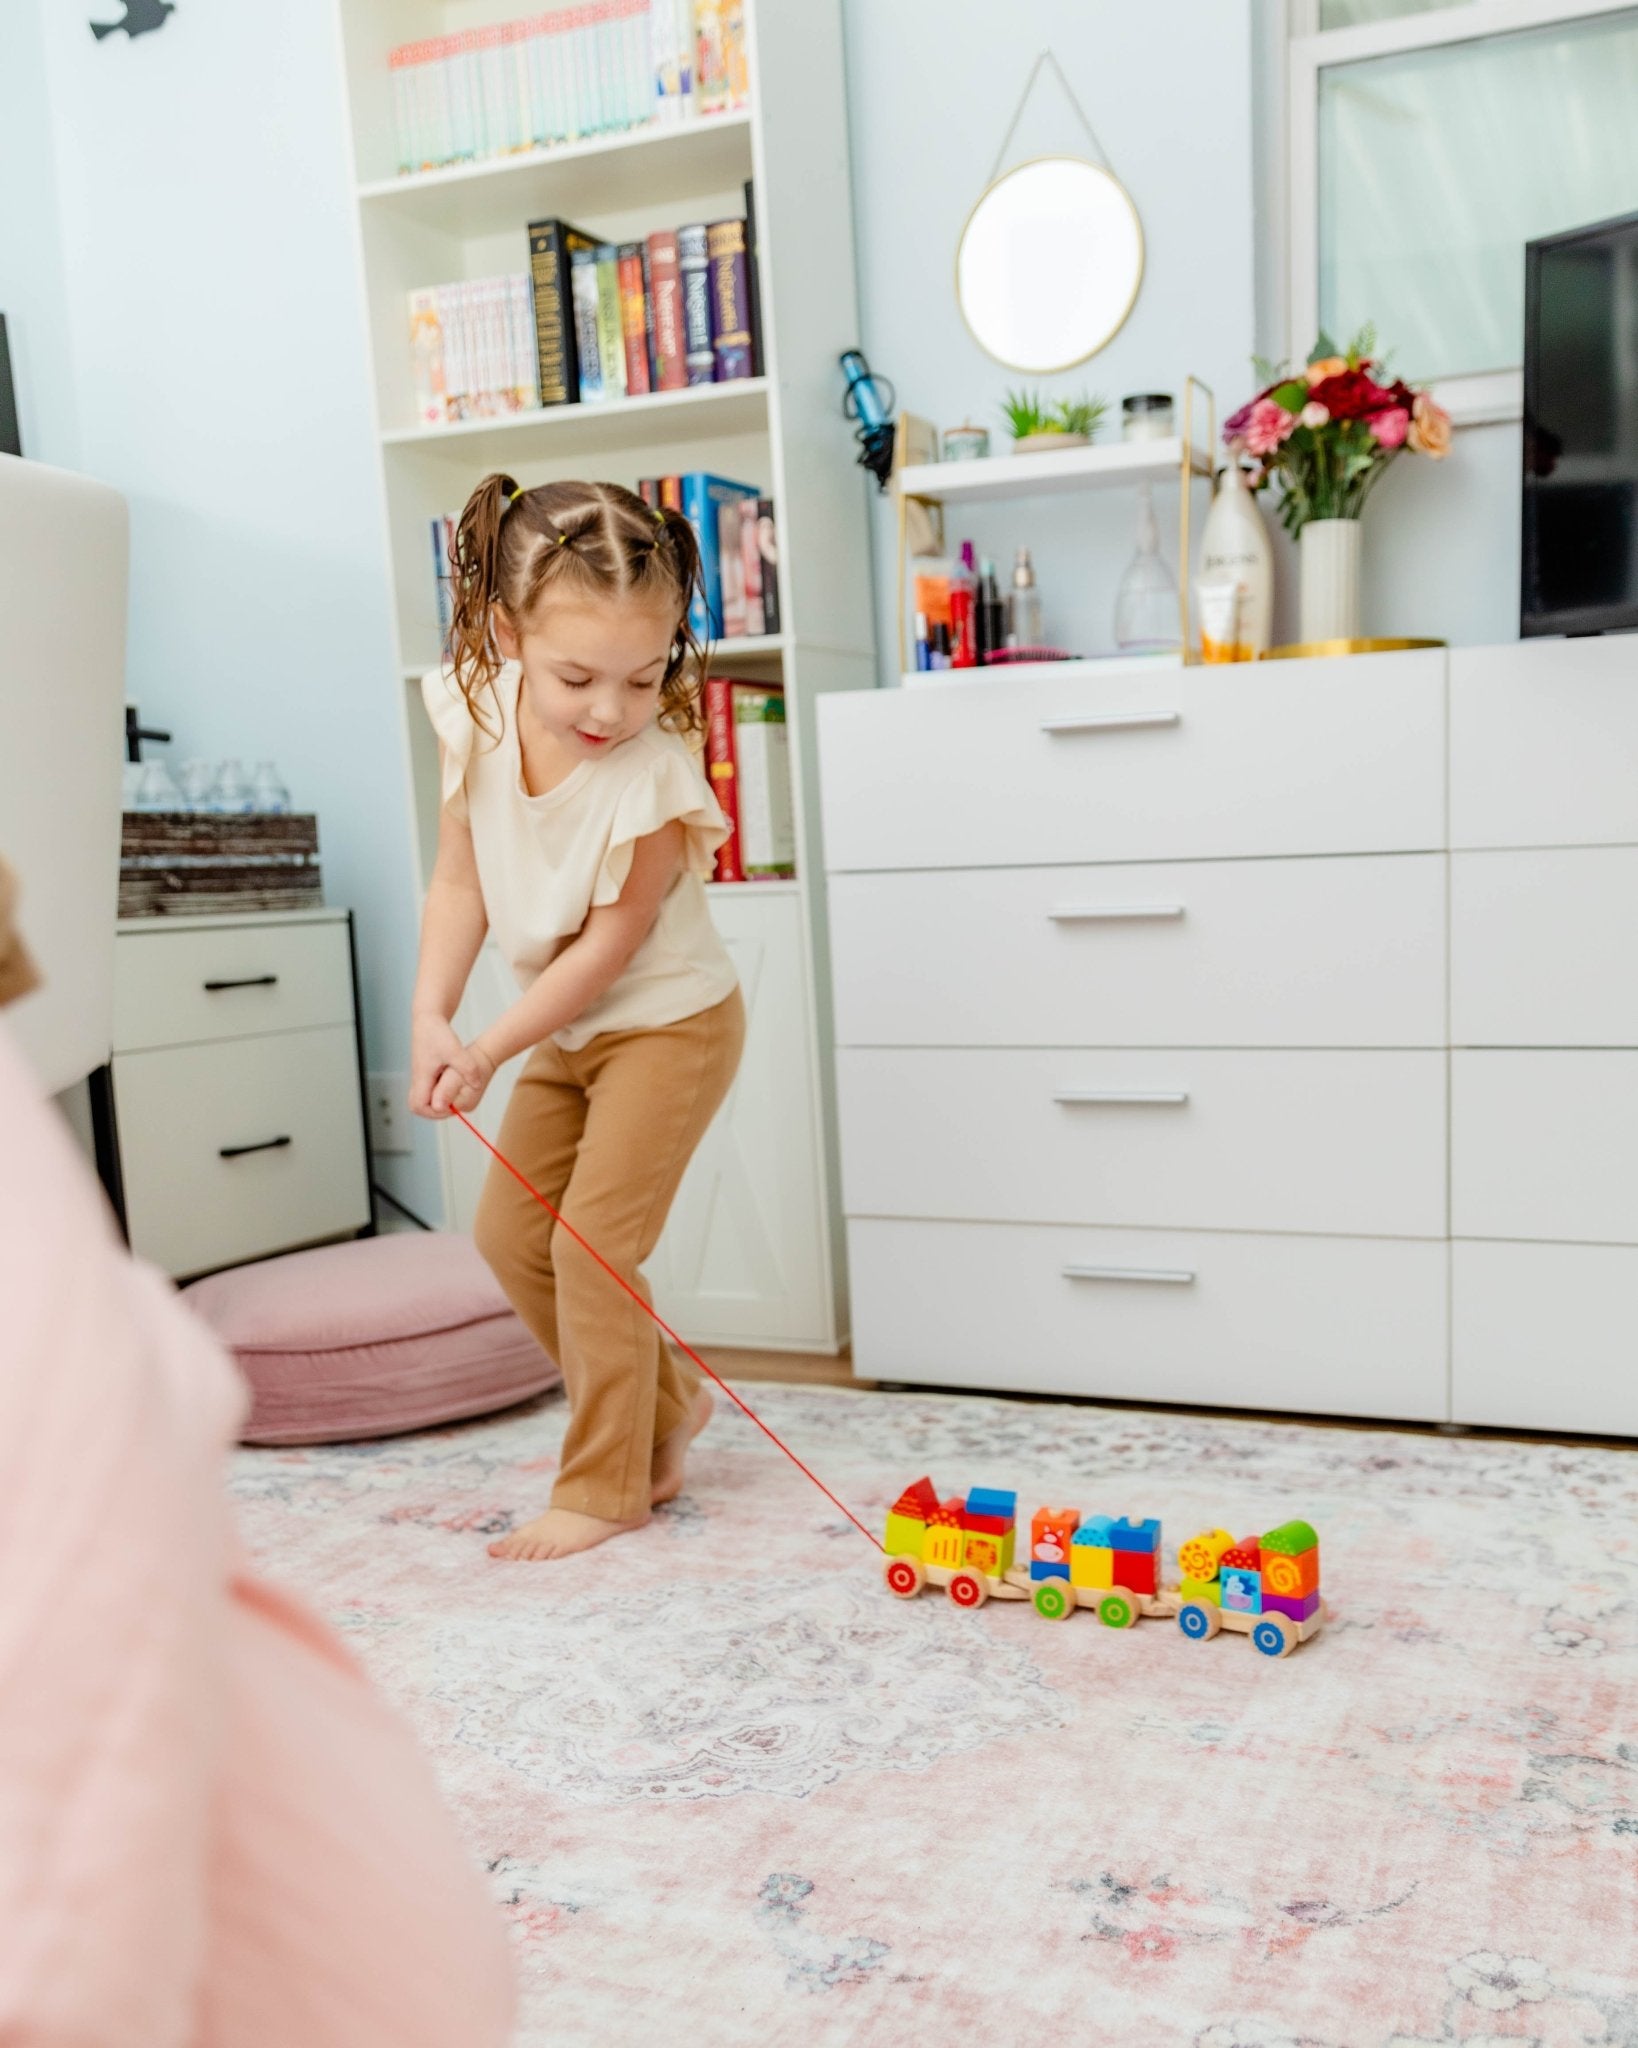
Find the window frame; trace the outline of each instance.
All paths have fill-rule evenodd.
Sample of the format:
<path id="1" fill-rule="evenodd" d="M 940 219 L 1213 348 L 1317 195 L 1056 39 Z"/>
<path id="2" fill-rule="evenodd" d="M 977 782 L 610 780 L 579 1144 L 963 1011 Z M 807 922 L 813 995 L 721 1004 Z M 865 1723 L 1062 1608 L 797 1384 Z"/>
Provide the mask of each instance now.
<path id="1" fill-rule="evenodd" d="M 1318 329 L 1318 125 L 1320 73 L 1339 65 L 1634 11 L 1636 0 L 1459 0 L 1457 4 L 1352 27 L 1324 30 L 1318 28 L 1319 0 L 1285 0 L 1286 24 L 1287 205 L 1286 209 L 1287 355 L 1293 362 L 1304 359 Z M 1524 375 L 1521 365 L 1437 379 L 1430 389 L 1461 427 L 1521 420 Z"/>

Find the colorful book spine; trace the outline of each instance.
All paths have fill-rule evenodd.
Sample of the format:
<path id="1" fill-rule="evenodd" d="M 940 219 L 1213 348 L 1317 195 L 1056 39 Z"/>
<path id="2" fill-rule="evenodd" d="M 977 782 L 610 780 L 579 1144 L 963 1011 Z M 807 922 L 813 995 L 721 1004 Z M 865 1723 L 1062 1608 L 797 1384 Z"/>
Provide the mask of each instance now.
<path id="1" fill-rule="evenodd" d="M 619 284 L 619 253 L 616 245 L 600 244 L 597 249 L 597 332 L 605 399 L 619 399 L 625 396 L 624 330 Z"/>
<path id="2" fill-rule="evenodd" d="M 712 343 L 710 260 L 708 250 L 708 228 L 703 224 L 691 224 L 676 231 L 684 326 L 685 380 L 689 386 L 714 381 L 715 355 Z"/>
<path id="3" fill-rule="evenodd" d="M 410 346 L 417 423 L 425 426 L 445 424 L 449 417 L 446 392 L 445 347 L 436 289 L 423 287 L 409 293 Z"/>
<path id="4" fill-rule="evenodd" d="M 731 680 L 708 676 L 704 686 L 704 705 L 706 716 L 706 760 L 708 781 L 728 828 L 728 836 L 717 852 L 714 879 L 720 882 L 743 882 L 745 875 L 740 854 L 736 751 Z"/>
<path id="5" fill-rule="evenodd" d="M 747 269 L 747 290 L 746 299 L 751 340 L 752 375 L 764 375 L 766 366 L 763 345 L 759 249 L 753 180 L 746 180 L 743 187 L 745 207 L 745 238 Z"/>
<path id="6" fill-rule="evenodd" d="M 655 372 L 654 385 L 659 391 L 683 388 L 688 382 L 681 279 L 678 255 L 678 235 L 667 230 L 648 237 L 650 292 L 653 317 Z"/>
<path id="7" fill-rule="evenodd" d="M 608 394 L 602 370 L 599 337 L 599 277 L 597 247 L 577 247 L 571 251 L 571 297 L 575 329 L 579 395 L 583 402 L 601 402 Z"/>
<path id="8" fill-rule="evenodd" d="M 778 686 L 737 684 L 732 693 L 739 864 L 746 880 L 794 879 L 796 848 L 788 739 L 783 690 Z"/>
<path id="9" fill-rule="evenodd" d="M 707 234 L 710 286 L 710 303 L 715 381 L 735 381 L 753 375 L 752 338 L 750 324 L 745 232 L 746 223 L 741 218 L 711 223 Z"/>
<path id="10" fill-rule="evenodd" d="M 637 493 L 644 504 L 652 509 L 659 509 L 661 505 L 660 491 L 661 481 L 658 477 L 640 478 L 637 485 Z"/>
<path id="11" fill-rule="evenodd" d="M 779 571 L 779 540 L 774 500 L 765 497 L 759 499 L 756 526 L 757 545 L 761 560 L 761 594 L 763 610 L 763 632 L 769 635 L 778 635 L 783 631 Z"/>
<path id="12" fill-rule="evenodd" d="M 681 512 L 683 508 L 682 487 L 682 478 L 676 474 L 659 478 L 661 506 L 666 509 Z"/>
<path id="13" fill-rule="evenodd" d="M 739 526 L 740 558 L 740 576 L 743 592 L 744 621 L 743 630 L 748 637 L 763 636 L 767 630 L 763 591 L 763 566 L 760 539 L 760 509 L 765 500 L 758 500 L 755 506 L 747 503 L 740 509 Z"/>
<path id="14" fill-rule="evenodd" d="M 596 251 L 596 240 L 559 218 L 531 222 L 528 229 L 533 299 L 534 332 L 540 402 L 547 406 L 578 402 L 583 395 L 574 294 L 573 264 L 576 252 Z"/>
<path id="15" fill-rule="evenodd" d="M 693 632 L 702 639 L 723 637 L 722 586 L 718 507 L 726 500 L 757 499 L 756 488 L 700 472 L 691 472 L 680 478 L 681 509 L 693 528 L 700 555 L 703 590 L 693 594 L 688 616 Z"/>
<path id="16" fill-rule="evenodd" d="M 651 389 L 649 366 L 643 244 L 639 243 L 620 244 L 618 255 L 618 272 L 626 391 L 628 396 L 646 395 Z"/>
<path id="17" fill-rule="evenodd" d="M 742 518 L 747 510 L 754 521 L 756 500 L 736 498 L 724 499 L 717 504 L 717 568 L 720 590 L 721 629 L 723 639 L 744 638 L 748 629 L 741 532 Z"/>
<path id="18" fill-rule="evenodd" d="M 454 548 L 454 521 L 446 515 L 432 517 L 430 523 L 435 582 L 435 606 L 441 648 L 446 643 L 453 619 L 452 578 L 452 563 Z"/>

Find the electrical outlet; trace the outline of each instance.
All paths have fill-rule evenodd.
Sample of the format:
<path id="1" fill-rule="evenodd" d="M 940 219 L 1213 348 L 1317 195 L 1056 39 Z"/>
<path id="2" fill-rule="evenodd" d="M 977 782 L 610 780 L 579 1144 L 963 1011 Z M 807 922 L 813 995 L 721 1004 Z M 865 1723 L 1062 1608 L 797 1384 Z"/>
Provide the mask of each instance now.
<path id="1" fill-rule="evenodd" d="M 407 1154 L 413 1150 L 410 1132 L 410 1114 L 407 1102 L 408 1086 L 407 1075 L 388 1073 L 368 1075 L 367 1100 L 371 1148 L 375 1154 Z"/>

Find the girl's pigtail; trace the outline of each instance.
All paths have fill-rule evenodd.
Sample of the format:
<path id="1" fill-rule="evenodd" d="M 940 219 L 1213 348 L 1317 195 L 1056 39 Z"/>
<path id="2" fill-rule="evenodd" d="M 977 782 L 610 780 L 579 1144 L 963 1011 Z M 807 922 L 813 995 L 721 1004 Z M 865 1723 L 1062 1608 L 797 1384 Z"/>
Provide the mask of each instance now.
<path id="1" fill-rule="evenodd" d="M 475 723 L 494 738 L 484 699 L 502 665 L 492 634 L 492 607 L 499 593 L 501 527 L 520 489 L 512 477 L 497 472 L 486 477 L 472 493 L 457 524 L 452 572 L 452 615 L 447 650 L 455 676 Z"/>
<path id="2" fill-rule="evenodd" d="M 701 700 L 708 649 L 692 625 L 690 615 L 695 603 L 709 620 L 701 556 L 693 527 L 681 511 L 668 507 L 653 509 L 655 528 L 652 546 L 657 565 L 668 571 L 677 591 L 681 611 L 671 655 L 661 686 L 661 724 L 683 736 L 703 730 L 705 723 Z"/>

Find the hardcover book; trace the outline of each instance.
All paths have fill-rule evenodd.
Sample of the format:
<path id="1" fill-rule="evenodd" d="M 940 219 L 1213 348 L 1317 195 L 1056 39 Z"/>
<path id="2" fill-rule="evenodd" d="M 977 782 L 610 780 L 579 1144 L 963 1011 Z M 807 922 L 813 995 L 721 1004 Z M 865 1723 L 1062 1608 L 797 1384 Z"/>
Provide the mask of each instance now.
<path id="1" fill-rule="evenodd" d="M 678 235 L 671 230 L 650 235 L 648 242 L 650 286 L 654 331 L 655 389 L 666 390 L 683 388 L 688 381 L 682 299 L 682 284 L 678 253 Z"/>
<path id="2" fill-rule="evenodd" d="M 611 399 L 624 398 L 626 390 L 624 332 L 619 282 L 619 251 L 615 245 L 602 244 L 597 247 L 597 334 L 605 397 Z"/>
<path id="3" fill-rule="evenodd" d="M 571 289 L 580 398 L 585 402 L 599 402 L 608 395 L 602 369 L 599 342 L 599 285 L 597 249 L 575 248 L 571 261 Z"/>
<path id="4" fill-rule="evenodd" d="M 704 224 L 692 224 L 676 231 L 684 326 L 685 382 L 691 386 L 715 380 L 715 357 L 712 341 L 710 263 L 707 244 L 708 230 Z"/>
<path id="5" fill-rule="evenodd" d="M 628 396 L 646 395 L 651 389 L 649 372 L 643 244 L 630 243 L 619 246 L 618 269 L 626 392 Z"/>
<path id="6" fill-rule="evenodd" d="M 714 380 L 733 381 L 753 375 L 753 360 L 745 231 L 745 220 L 726 220 L 709 225 L 707 241 L 709 263 Z"/>
<path id="7" fill-rule="evenodd" d="M 582 396 L 577 324 L 574 305 L 572 264 L 575 253 L 596 251 L 596 239 L 559 218 L 531 222 L 528 228 L 536 353 L 541 404 L 548 406 L 579 402 Z"/>
<path id="8" fill-rule="evenodd" d="M 758 498 L 756 487 L 693 471 L 680 478 L 681 509 L 693 528 L 700 552 L 703 592 L 692 595 L 688 622 L 701 640 L 723 637 L 722 581 L 719 548 L 719 508 L 724 502 Z"/>

